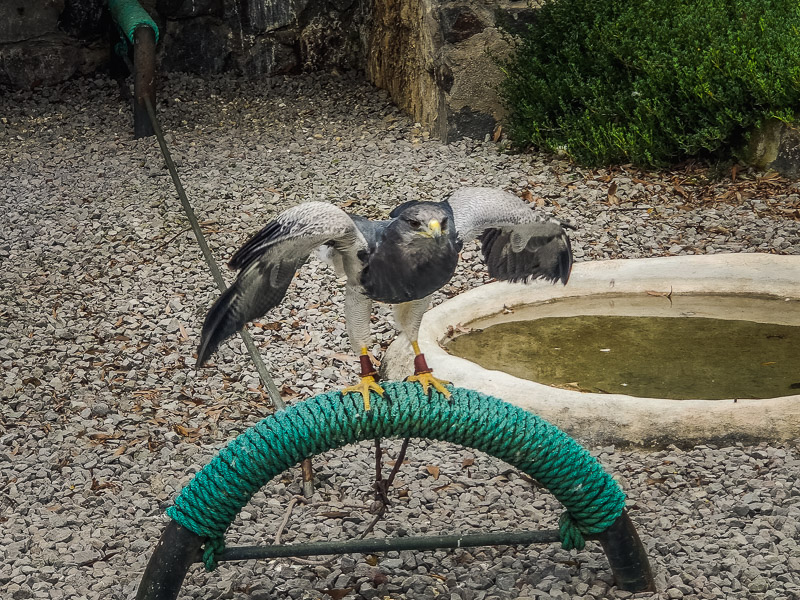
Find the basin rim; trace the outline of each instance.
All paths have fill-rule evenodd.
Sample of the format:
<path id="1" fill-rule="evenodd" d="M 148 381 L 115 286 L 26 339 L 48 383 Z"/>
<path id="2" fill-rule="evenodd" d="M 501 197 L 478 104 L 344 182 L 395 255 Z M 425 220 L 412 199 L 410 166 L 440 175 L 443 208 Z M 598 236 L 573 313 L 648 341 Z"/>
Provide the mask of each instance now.
<path id="1" fill-rule="evenodd" d="M 425 313 L 419 335 L 420 346 L 437 377 L 496 396 L 536 413 L 582 440 L 601 443 L 627 443 L 641 445 L 659 445 L 670 443 L 683 446 L 707 442 L 781 440 L 800 437 L 800 394 L 767 399 L 679 400 L 577 392 L 548 386 L 482 367 L 470 361 L 448 354 L 440 345 L 447 337 L 449 328 L 500 312 L 503 308 L 544 302 L 555 299 L 605 294 L 633 294 L 657 291 L 675 293 L 765 295 L 800 301 L 800 256 L 760 254 L 717 254 L 705 255 L 596 261 L 576 263 L 567 286 L 538 282 L 527 285 L 500 282 L 483 285 L 444 302 Z M 395 379 L 408 372 L 409 354 L 404 340 L 398 340 L 386 354 L 386 374 Z"/>

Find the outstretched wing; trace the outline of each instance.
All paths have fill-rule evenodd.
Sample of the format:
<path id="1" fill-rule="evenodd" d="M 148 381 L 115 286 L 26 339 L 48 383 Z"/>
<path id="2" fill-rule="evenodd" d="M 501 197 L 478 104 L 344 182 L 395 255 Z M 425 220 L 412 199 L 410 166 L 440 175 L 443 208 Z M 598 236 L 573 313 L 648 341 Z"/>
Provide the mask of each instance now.
<path id="1" fill-rule="evenodd" d="M 539 278 L 566 283 L 570 274 L 573 260 L 570 242 L 563 227 L 570 226 L 533 209 L 516 196 L 508 192 L 493 188 L 465 187 L 454 192 L 446 201 L 452 209 L 456 228 L 462 241 L 466 242 L 477 237 L 481 240 L 483 256 L 491 276 L 500 280 L 525 282 Z"/>
<path id="2" fill-rule="evenodd" d="M 313 250 L 323 244 L 329 244 L 342 255 L 345 269 L 353 269 L 359 251 L 366 249 L 366 242 L 348 215 L 339 208 L 325 202 L 308 202 L 286 210 L 245 243 L 230 260 L 229 267 L 241 270 L 234 284 L 224 292 L 211 308 L 205 319 L 198 351 L 197 366 L 202 366 L 223 340 L 236 332 L 248 322 L 261 316 L 281 302 L 295 273 Z M 349 278 L 357 280 L 358 274 L 347 272 Z"/>

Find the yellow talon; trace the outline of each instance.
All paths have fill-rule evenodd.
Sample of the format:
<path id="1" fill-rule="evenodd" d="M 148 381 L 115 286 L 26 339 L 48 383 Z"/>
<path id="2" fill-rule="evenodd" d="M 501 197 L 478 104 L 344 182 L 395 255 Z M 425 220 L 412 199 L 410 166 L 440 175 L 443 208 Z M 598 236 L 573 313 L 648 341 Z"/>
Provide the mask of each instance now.
<path id="1" fill-rule="evenodd" d="M 343 394 L 356 393 L 360 393 L 363 399 L 365 411 L 371 411 L 370 398 L 370 393 L 373 391 L 382 397 L 385 393 L 384 390 L 376 381 L 374 377 L 369 375 L 367 376 L 363 376 L 358 384 L 344 388 L 342 391 Z"/>
<path id="2" fill-rule="evenodd" d="M 419 383 L 422 387 L 425 394 L 429 394 L 429 386 L 435 389 L 447 399 L 451 398 L 451 392 L 445 388 L 445 385 L 451 384 L 451 381 L 441 380 L 432 375 L 432 369 L 428 366 L 424 356 L 416 340 L 411 340 L 412 349 L 415 355 L 414 362 L 414 374 L 406 378 L 406 381 L 415 382 Z"/>
<path id="3" fill-rule="evenodd" d="M 451 396 L 451 392 L 444 386 L 451 384 L 451 382 L 434 377 L 431 371 L 426 372 L 421 372 L 406 378 L 406 381 L 415 382 L 419 383 L 422 387 L 425 394 L 428 394 L 431 386 L 445 397 L 449 399 Z"/>

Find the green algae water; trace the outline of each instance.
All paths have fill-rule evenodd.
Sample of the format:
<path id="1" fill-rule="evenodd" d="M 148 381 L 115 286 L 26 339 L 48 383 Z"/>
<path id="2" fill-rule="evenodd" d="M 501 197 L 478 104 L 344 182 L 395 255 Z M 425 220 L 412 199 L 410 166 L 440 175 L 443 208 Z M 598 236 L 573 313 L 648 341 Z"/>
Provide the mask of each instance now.
<path id="1" fill-rule="evenodd" d="M 446 345 L 449 352 L 488 368 L 544 384 L 587 392 L 617 393 L 641 397 L 681 399 L 770 398 L 800 393 L 800 326 L 689 316 L 638 316 L 597 314 L 503 322 L 459 336 Z M 775 302 L 776 311 L 785 307 Z"/>

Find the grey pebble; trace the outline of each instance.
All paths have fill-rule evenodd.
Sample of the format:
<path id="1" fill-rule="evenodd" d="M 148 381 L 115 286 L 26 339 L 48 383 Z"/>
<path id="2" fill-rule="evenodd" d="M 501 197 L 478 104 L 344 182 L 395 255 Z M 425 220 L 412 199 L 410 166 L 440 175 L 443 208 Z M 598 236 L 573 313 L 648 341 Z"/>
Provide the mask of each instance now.
<path id="1" fill-rule="evenodd" d="M 110 413 L 110 409 L 109 405 L 104 402 L 97 402 L 92 405 L 91 410 L 91 416 L 96 417 L 105 417 Z"/>

